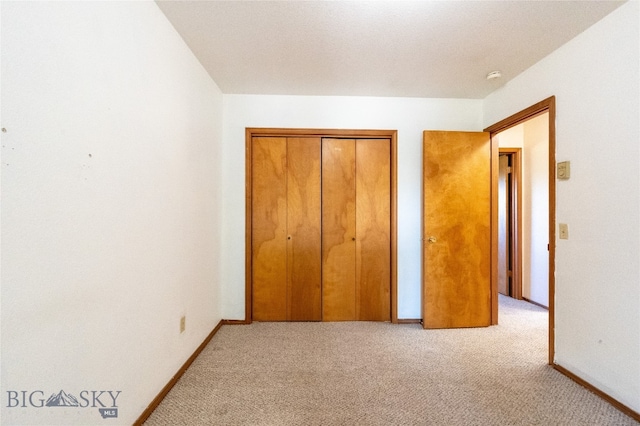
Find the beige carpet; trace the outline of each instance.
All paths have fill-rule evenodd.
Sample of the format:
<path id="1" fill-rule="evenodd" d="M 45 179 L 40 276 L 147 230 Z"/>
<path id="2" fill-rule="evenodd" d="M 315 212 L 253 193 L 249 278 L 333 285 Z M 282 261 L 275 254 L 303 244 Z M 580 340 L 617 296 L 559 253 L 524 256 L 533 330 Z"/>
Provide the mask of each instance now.
<path id="1" fill-rule="evenodd" d="M 498 326 L 480 329 L 424 330 L 417 324 L 405 325 L 362 322 L 330 323 L 256 323 L 246 326 L 224 326 L 213 339 L 147 421 L 146 425 L 591 425 L 639 425 L 603 400 L 547 366 L 547 312 L 539 307 L 501 296 Z"/>

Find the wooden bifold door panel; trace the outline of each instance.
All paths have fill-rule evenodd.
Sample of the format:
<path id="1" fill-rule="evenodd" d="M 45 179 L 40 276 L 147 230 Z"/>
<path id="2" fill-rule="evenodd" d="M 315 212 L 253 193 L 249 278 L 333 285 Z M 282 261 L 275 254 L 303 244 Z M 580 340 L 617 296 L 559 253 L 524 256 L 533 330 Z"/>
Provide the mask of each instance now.
<path id="1" fill-rule="evenodd" d="M 332 139 L 325 142 L 322 147 L 323 155 L 323 206 L 322 210 L 323 232 L 322 240 L 323 274 L 323 318 L 328 321 L 356 319 L 356 270 L 354 264 L 356 257 L 356 197 L 355 174 L 355 144 L 353 140 L 341 139 Z"/>
<path id="2" fill-rule="evenodd" d="M 252 319 L 260 321 L 335 321 L 358 320 L 391 321 L 392 247 L 392 202 L 391 139 L 252 136 L 251 141 L 251 293 Z"/>
<path id="3" fill-rule="evenodd" d="M 390 233 L 390 145 L 387 139 L 324 139 L 322 146 L 322 212 L 323 234 L 322 250 L 323 258 L 323 318 L 327 321 L 344 321 L 355 320 L 388 321 L 390 317 L 390 264 L 391 256 Z"/>
<path id="4" fill-rule="evenodd" d="M 321 320 L 320 181 L 320 138 L 274 138 L 258 137 L 253 139 L 252 160 L 253 164 L 252 195 L 252 246 L 253 312 L 255 320 L 272 321 L 295 320 Z"/>

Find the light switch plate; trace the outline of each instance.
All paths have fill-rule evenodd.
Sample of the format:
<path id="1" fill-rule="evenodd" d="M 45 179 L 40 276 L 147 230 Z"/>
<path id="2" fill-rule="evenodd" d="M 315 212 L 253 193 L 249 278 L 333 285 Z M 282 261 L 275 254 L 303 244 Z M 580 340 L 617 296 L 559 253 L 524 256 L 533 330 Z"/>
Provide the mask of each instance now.
<path id="1" fill-rule="evenodd" d="M 569 238 L 568 229 L 568 225 L 563 223 L 559 223 L 559 239 L 567 239 Z"/>
<path id="2" fill-rule="evenodd" d="M 570 178 L 570 162 L 568 161 L 563 161 L 565 162 L 561 162 L 557 163 L 557 178 L 561 180 L 566 180 Z"/>

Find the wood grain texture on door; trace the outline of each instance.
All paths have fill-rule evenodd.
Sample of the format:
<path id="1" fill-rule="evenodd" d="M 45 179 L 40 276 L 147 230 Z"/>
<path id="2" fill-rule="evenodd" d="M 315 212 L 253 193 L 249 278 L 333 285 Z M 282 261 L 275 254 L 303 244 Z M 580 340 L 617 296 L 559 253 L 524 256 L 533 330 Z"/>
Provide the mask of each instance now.
<path id="1" fill-rule="evenodd" d="M 287 145 L 286 138 L 256 137 L 252 140 L 252 229 L 252 247 L 253 319 L 260 321 L 283 321 L 287 319 L 287 245 L 286 234 L 287 200 L 286 167 Z"/>
<path id="2" fill-rule="evenodd" d="M 249 241 L 251 257 L 249 270 L 251 279 L 250 296 L 252 321 L 390 321 L 394 315 L 391 308 L 394 289 L 394 246 L 393 221 L 395 209 L 393 199 L 394 177 L 393 172 L 394 138 L 326 137 L 303 134 L 288 136 L 276 135 L 253 136 L 246 156 L 251 169 L 250 180 L 251 196 L 247 204 L 251 206 Z"/>
<path id="3" fill-rule="evenodd" d="M 425 131 L 423 145 L 423 221 L 423 322 L 425 328 L 444 328 L 488 326 L 491 322 L 491 147 L 489 133 Z"/>
<path id="4" fill-rule="evenodd" d="M 288 290 L 287 305 L 287 319 L 293 321 L 322 321 L 321 263 L 321 138 L 288 138 L 287 145 L 287 286 Z"/>
<path id="5" fill-rule="evenodd" d="M 391 250 L 390 235 L 391 186 L 390 177 L 390 141 L 386 139 L 357 139 L 356 144 L 356 277 L 356 316 L 358 320 L 373 321 L 390 321 Z"/>
<path id="6" fill-rule="evenodd" d="M 356 228 L 355 139 L 322 139 L 322 246 L 323 272 L 322 276 L 323 321 L 351 321 L 356 319 L 356 293 L 355 282 L 356 278 L 355 263 L 356 249 L 355 251 Z"/>

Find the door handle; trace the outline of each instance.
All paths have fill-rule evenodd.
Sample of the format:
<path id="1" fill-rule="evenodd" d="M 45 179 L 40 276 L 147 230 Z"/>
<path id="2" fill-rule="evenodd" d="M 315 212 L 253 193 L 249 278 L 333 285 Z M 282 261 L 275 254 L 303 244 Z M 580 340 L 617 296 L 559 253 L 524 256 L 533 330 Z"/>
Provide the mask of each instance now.
<path id="1" fill-rule="evenodd" d="M 432 244 L 437 242 L 437 241 L 436 237 L 432 236 L 431 235 L 428 239 L 428 242 Z"/>

